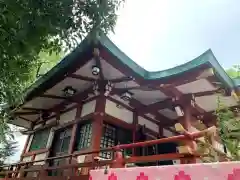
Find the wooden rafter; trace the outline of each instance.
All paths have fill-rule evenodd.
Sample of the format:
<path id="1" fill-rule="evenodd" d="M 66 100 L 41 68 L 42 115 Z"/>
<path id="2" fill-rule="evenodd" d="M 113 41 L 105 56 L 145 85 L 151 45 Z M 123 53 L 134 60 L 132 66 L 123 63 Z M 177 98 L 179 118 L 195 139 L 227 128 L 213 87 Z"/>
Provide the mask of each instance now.
<path id="1" fill-rule="evenodd" d="M 15 112 L 15 115 L 19 115 L 17 116 L 24 115 L 35 115 L 40 113 L 36 111 L 32 112 Z"/>
<path id="2" fill-rule="evenodd" d="M 69 97 L 64 101 L 60 103 L 49 109 L 50 112 L 55 112 L 60 110 L 65 106 L 69 105 L 72 102 L 80 102 L 87 98 L 89 93 L 91 93 L 93 90 L 93 88 L 91 87 L 82 92 L 80 92 L 73 96 Z"/>
<path id="3" fill-rule="evenodd" d="M 89 77 L 76 74 L 69 74 L 68 77 L 81 80 L 84 81 L 88 81 L 93 82 L 97 80 L 97 79 Z"/>
<path id="4" fill-rule="evenodd" d="M 109 79 L 110 82 L 115 83 L 127 82 L 128 81 L 134 80 L 134 78 L 130 76 L 131 77 L 126 77 L 111 79 Z"/>
<path id="5" fill-rule="evenodd" d="M 157 119 L 153 119 L 149 117 L 144 114 L 139 113 L 136 108 L 138 107 L 142 107 L 143 105 L 142 103 L 135 99 L 130 99 L 129 104 L 131 105 L 129 106 L 111 97 L 107 97 L 107 99 L 108 99 L 116 103 L 116 104 L 120 104 L 123 107 L 131 111 L 133 111 L 137 112 L 138 115 L 143 117 L 156 124 L 160 124 L 159 123 L 165 124 L 169 124 L 167 123 L 172 121 L 172 120 L 162 115 L 163 116 L 159 115 L 161 114 L 157 115 L 157 112 L 153 112 L 153 115 L 156 115 Z M 165 122 L 163 123 L 161 122 Z M 133 107 L 130 107 L 131 106 Z M 160 117 L 162 118 L 159 118 Z"/>
<path id="6" fill-rule="evenodd" d="M 54 99 L 58 99 L 64 100 L 68 99 L 65 97 L 54 95 L 46 94 L 41 95 L 39 97 Z"/>
<path id="7" fill-rule="evenodd" d="M 46 109 L 39 108 L 35 108 L 25 107 L 20 108 L 23 110 L 34 111 L 46 111 Z"/>
<path id="8" fill-rule="evenodd" d="M 145 113 L 155 112 L 162 109 L 166 108 L 170 108 L 171 109 L 173 104 L 171 99 L 166 99 L 166 100 L 158 102 L 148 105 L 142 105 L 141 107 L 137 108 L 137 112 L 141 114 L 147 114 Z"/>
<path id="9" fill-rule="evenodd" d="M 204 96 L 213 95 L 217 93 L 221 93 L 222 94 L 224 90 L 220 88 L 218 89 L 217 89 L 209 91 L 200 92 L 194 93 L 192 94 L 196 97 L 199 97 Z"/>
<path id="10" fill-rule="evenodd" d="M 29 122 L 33 122 L 32 121 L 24 117 L 20 116 L 19 117 L 19 118 Z"/>

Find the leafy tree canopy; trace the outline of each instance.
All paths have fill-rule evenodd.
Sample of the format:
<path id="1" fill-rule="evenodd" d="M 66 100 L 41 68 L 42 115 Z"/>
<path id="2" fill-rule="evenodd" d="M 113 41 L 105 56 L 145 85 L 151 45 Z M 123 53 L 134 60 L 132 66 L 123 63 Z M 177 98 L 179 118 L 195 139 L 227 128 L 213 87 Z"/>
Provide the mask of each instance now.
<path id="1" fill-rule="evenodd" d="M 4 163 L 7 159 L 8 158 L 14 155 L 17 150 L 18 146 L 17 147 L 17 142 L 13 141 L 8 141 L 7 143 L 1 146 L 0 147 L 0 165 L 3 165 Z"/>
<path id="2" fill-rule="evenodd" d="M 232 78 L 236 78 L 240 77 L 240 65 L 236 65 L 231 68 L 226 70 L 227 74 Z"/>
<path id="3" fill-rule="evenodd" d="M 13 103 L 25 87 L 34 80 L 35 76 L 33 76 L 32 71 L 39 65 L 38 56 L 41 51 L 55 52 L 59 52 L 63 46 L 70 48 L 74 48 L 77 44 L 87 33 L 92 32 L 94 36 L 100 30 L 105 33 L 113 30 L 117 18 L 116 11 L 120 4 L 124 0 L 33 0 L 1 0 L 0 5 L 0 34 L 1 32 L 0 41 L 0 103 L 4 102 Z"/>
<path id="4" fill-rule="evenodd" d="M 219 98 L 218 101 L 218 107 L 215 113 L 217 117 L 218 133 L 220 136 L 223 143 L 224 144 L 234 160 L 240 160 L 240 119 L 228 108 L 223 105 Z M 239 111 L 235 113 L 239 113 L 240 115 Z"/>
<path id="5" fill-rule="evenodd" d="M 90 31 L 93 38 L 100 32 L 106 33 L 113 30 L 117 17 L 116 12 L 119 6 L 124 0 L 1 0 L 0 3 L 0 86 L 0 122 L 1 128 L 0 136 L 4 135 L 3 131 L 6 121 L 8 115 L 2 111 L 3 107 L 6 105 L 10 105 L 20 102 L 21 95 L 23 90 L 36 79 L 36 74 L 40 75 L 45 72 L 45 68 L 51 60 L 53 64 L 57 63 L 46 57 L 43 58 L 44 55 L 54 52 L 58 53 L 62 51 L 62 47 L 67 47 L 68 50 L 75 47 Z"/>

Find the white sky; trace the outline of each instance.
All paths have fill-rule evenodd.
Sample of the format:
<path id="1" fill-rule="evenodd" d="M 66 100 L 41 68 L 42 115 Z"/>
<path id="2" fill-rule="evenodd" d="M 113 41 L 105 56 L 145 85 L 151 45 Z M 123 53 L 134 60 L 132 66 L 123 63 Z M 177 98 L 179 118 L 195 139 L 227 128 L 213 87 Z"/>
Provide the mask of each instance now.
<path id="1" fill-rule="evenodd" d="M 131 58 L 141 66 L 148 70 L 154 71 L 166 69 L 189 61 L 198 56 L 211 47 L 216 57 L 222 66 L 228 68 L 240 62 L 240 55 L 239 51 L 240 43 L 240 13 L 239 9 L 240 5 L 240 0 L 147 0 L 126 0 L 124 7 L 121 11 L 115 30 L 115 35 L 110 36 L 114 43 Z"/>
<path id="2" fill-rule="evenodd" d="M 115 34 L 110 36 L 114 43 L 133 60 L 146 69 L 152 71 L 161 70 L 175 66 L 191 60 L 201 54 L 208 49 L 211 48 L 220 63 L 227 68 L 240 62 L 240 55 L 239 51 L 240 43 L 240 13 L 239 9 L 240 5 L 240 0 L 126 0 L 124 7 L 119 12 L 119 16 L 115 30 Z M 19 142 L 19 152 L 11 159 L 18 160 L 25 143 L 26 136 L 18 136 L 17 139 Z"/>

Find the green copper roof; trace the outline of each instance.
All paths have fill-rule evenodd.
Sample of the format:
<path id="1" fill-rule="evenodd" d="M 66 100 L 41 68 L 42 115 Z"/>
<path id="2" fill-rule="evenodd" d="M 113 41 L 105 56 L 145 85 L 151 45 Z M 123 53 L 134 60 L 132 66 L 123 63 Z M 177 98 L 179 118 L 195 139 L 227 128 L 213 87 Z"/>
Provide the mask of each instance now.
<path id="1" fill-rule="evenodd" d="M 234 84 L 238 87 L 240 87 L 240 77 L 238 78 L 234 78 L 233 80 Z"/>
<path id="2" fill-rule="evenodd" d="M 232 79 L 228 76 L 224 70 L 218 62 L 215 57 L 211 50 L 208 50 L 198 57 L 189 62 L 186 63 L 176 67 L 165 70 L 153 72 L 150 72 L 144 69 L 137 64 L 120 50 L 107 36 L 102 36 L 99 41 L 104 46 L 113 54 L 126 65 L 129 67 L 142 77 L 147 80 L 158 79 L 169 77 L 171 76 L 180 74 L 195 68 L 201 65 L 205 64 L 209 64 L 212 66 L 219 77 L 227 87 L 232 88 L 235 86 Z"/>
<path id="3" fill-rule="evenodd" d="M 216 59 L 211 50 L 208 50 L 198 57 L 189 62 L 176 67 L 165 70 L 153 72 L 150 72 L 141 67 L 137 64 L 125 54 L 106 36 L 102 35 L 99 39 L 99 43 L 107 49 L 124 64 L 130 68 L 136 73 L 145 79 L 148 80 L 158 79 L 170 77 L 174 75 L 177 75 L 198 67 L 199 66 L 205 64 L 209 64 L 215 71 L 217 75 L 225 85 L 227 87 L 232 89 L 240 84 L 239 80 L 233 80 L 229 77 L 221 66 Z M 74 63 L 79 55 L 88 48 L 90 47 L 91 42 L 86 39 L 80 43 L 78 47 L 63 59 L 58 64 L 42 77 L 39 79 L 28 89 L 26 94 L 27 96 L 33 93 L 33 91 L 37 91 L 38 88 L 44 84 L 46 84 L 48 80 L 52 79 L 55 75 L 61 71 L 66 71 L 70 64 Z"/>

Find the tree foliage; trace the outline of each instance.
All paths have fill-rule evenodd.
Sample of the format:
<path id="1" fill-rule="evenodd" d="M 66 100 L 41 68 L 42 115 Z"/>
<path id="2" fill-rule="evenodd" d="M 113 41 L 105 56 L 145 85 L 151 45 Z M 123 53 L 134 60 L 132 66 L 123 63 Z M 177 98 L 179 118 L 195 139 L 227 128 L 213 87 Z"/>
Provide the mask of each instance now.
<path id="1" fill-rule="evenodd" d="M 227 74 L 232 78 L 236 78 L 240 77 L 240 65 L 235 65 L 231 68 L 226 70 Z"/>
<path id="2" fill-rule="evenodd" d="M 94 38 L 98 31 L 106 33 L 113 30 L 117 18 L 116 11 L 120 4 L 124 0 L 0 0 L 0 57 L 0 102 L 14 103 L 22 91 L 35 78 L 31 72 L 39 65 L 38 56 L 41 51 L 55 52 L 59 52 L 63 46 L 70 48 L 74 48 L 77 44 L 87 33 L 92 32 Z"/>
<path id="3" fill-rule="evenodd" d="M 73 48 L 91 31 L 91 38 L 95 38 L 99 32 L 107 33 L 108 31 L 112 31 L 116 22 L 117 16 L 116 12 L 119 6 L 124 0 L 1 0 L 0 3 L 0 86 L 0 136 L 5 134 L 3 131 L 8 118 L 8 113 L 3 111 L 3 106 L 8 106 L 21 102 L 23 90 L 36 80 L 36 73 L 39 78 L 45 71 L 45 67 L 49 65 L 49 58 L 46 64 L 46 58 L 41 58 L 42 54 L 50 53 L 54 52 L 58 53 L 62 51 L 63 47 L 69 49 Z"/>
<path id="4" fill-rule="evenodd" d="M 240 117 L 238 117 L 228 108 L 224 106 L 218 98 L 218 107 L 215 113 L 217 117 L 218 134 L 220 135 L 221 139 L 227 150 L 228 151 L 229 151 L 234 160 L 240 160 Z"/>
<path id="5" fill-rule="evenodd" d="M 0 165 L 3 165 L 4 163 L 7 159 L 8 158 L 12 156 L 16 153 L 18 146 L 17 147 L 17 142 L 13 141 L 8 141 L 8 142 L 1 146 L 0 147 Z"/>

